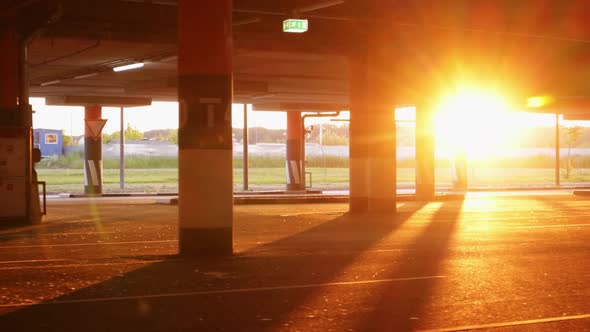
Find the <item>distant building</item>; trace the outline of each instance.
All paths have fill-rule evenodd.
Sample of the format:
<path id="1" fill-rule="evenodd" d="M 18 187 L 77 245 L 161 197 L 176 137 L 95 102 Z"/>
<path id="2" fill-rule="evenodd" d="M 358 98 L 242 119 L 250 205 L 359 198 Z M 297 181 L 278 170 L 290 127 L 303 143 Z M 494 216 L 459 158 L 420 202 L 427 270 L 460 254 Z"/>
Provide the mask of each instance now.
<path id="1" fill-rule="evenodd" d="M 40 149 L 43 157 L 54 155 L 63 155 L 63 135 L 61 130 L 47 129 L 34 129 L 34 146 Z"/>

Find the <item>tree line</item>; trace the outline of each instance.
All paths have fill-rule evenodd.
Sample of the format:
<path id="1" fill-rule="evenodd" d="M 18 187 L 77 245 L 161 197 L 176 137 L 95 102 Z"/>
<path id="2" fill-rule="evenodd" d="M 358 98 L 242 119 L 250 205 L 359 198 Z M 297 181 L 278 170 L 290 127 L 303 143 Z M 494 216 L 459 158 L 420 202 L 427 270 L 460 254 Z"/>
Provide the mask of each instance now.
<path id="1" fill-rule="evenodd" d="M 555 127 L 535 127 L 533 128 L 523 128 L 522 139 L 513 143 L 513 147 L 530 148 L 552 148 L 555 144 Z M 173 144 L 178 144 L 178 129 L 161 129 L 142 132 L 128 124 L 125 130 L 125 140 L 145 140 L 169 142 Z M 590 127 L 562 127 L 560 131 L 561 147 L 566 148 L 590 148 Z M 269 143 L 286 144 L 286 129 L 271 129 L 260 127 L 253 127 L 248 130 L 248 144 Z M 322 145 L 348 145 L 349 133 L 349 124 L 322 124 Z M 396 134 L 398 146 L 411 147 L 415 145 L 415 128 L 411 126 L 398 126 Z M 320 144 L 320 125 L 306 126 L 306 142 Z M 104 144 L 119 140 L 119 131 L 111 133 L 104 133 L 102 139 Z M 64 145 L 74 145 L 84 136 L 69 136 L 64 134 Z M 233 128 L 233 137 L 236 142 L 243 142 L 243 128 Z"/>

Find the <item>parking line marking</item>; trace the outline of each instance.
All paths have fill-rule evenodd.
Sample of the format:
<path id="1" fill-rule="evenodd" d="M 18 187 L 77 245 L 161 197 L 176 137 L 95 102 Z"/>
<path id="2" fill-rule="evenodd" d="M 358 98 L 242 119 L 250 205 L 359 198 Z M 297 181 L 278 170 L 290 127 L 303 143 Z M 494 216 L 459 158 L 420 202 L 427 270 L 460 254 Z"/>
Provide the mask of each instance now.
<path id="1" fill-rule="evenodd" d="M 528 320 L 508 322 L 499 323 L 495 323 L 476 325 L 472 325 L 455 327 L 447 328 L 435 329 L 421 330 L 417 332 L 449 332 L 464 331 L 484 329 L 515 326 L 536 324 L 554 322 L 573 320 L 588 319 L 590 318 L 590 314 L 583 314 L 581 315 L 563 316 Z"/>
<path id="2" fill-rule="evenodd" d="M 14 270 L 37 269 L 42 269 L 65 268 L 76 268 L 87 267 L 110 266 L 133 265 L 148 265 L 154 263 L 170 262 L 181 261 L 179 260 L 154 260 L 150 261 L 134 261 L 122 262 L 100 263 L 72 264 L 50 265 L 24 266 L 18 266 L 0 267 L 0 271 L 5 270 Z"/>
<path id="3" fill-rule="evenodd" d="M 4 261 L 0 261 L 0 264 L 7 264 L 26 263 L 31 263 L 56 262 L 60 261 L 58 262 L 68 261 L 68 259 L 43 259 L 41 260 L 20 260 Z M 82 260 L 84 259 L 79 259 Z"/>
<path id="4" fill-rule="evenodd" d="M 464 222 L 493 221 L 502 221 L 523 220 L 534 219 L 534 220 L 557 219 L 568 219 L 573 217 L 578 218 L 586 217 L 590 217 L 590 214 L 577 215 L 573 214 L 572 215 L 564 216 L 545 215 L 539 216 L 525 216 L 503 217 L 486 217 L 476 218 L 469 216 L 461 218 L 459 221 Z M 431 222 L 441 222 L 445 223 L 452 222 L 456 221 L 453 219 L 446 219 L 442 218 L 435 221 L 428 221 Z M 420 215 L 416 215 L 416 217 L 421 217 Z"/>
<path id="5" fill-rule="evenodd" d="M 18 246 L 20 245 L 14 246 L 6 246 L 0 247 L 0 250 L 4 249 L 25 248 L 33 248 L 56 247 L 60 247 L 81 246 L 85 246 L 108 245 L 114 245 L 137 244 L 163 243 L 179 242 L 177 240 L 154 240 L 152 241 L 137 241 L 115 242 L 107 242 L 85 243 L 63 244 L 54 244 L 36 245 Z"/>
<path id="6" fill-rule="evenodd" d="M 185 292 L 173 293 L 164 293 L 147 295 L 125 296 L 70 300 L 43 302 L 17 303 L 9 304 L 0 304 L 0 308 L 21 307 L 35 305 L 56 305 L 69 304 L 90 303 L 116 301 L 122 301 L 144 299 L 151 299 L 194 296 L 209 295 L 214 295 L 233 294 L 259 292 L 275 291 L 301 289 L 340 286 L 349 286 L 375 284 L 396 282 L 424 280 L 445 278 L 445 276 L 439 275 L 435 276 L 412 277 L 402 278 L 397 278 L 381 279 L 357 281 L 314 284 L 290 285 L 268 287 L 248 288 L 228 289 L 204 291 Z"/>
<path id="7" fill-rule="evenodd" d="M 55 232 L 57 233 L 42 233 L 22 234 L 4 235 L 0 235 L 0 239 L 21 238 L 33 238 L 39 236 L 60 236 L 81 235 L 95 235 L 110 234 L 114 234 L 117 232 L 83 232 L 63 233 L 59 233 Z"/>
<path id="8" fill-rule="evenodd" d="M 590 223 L 585 223 L 581 224 L 567 224 L 551 225 L 547 225 L 519 226 L 512 226 L 511 228 L 521 229 L 540 228 L 550 228 L 569 227 L 586 227 L 590 226 Z"/>
<path id="9" fill-rule="evenodd" d="M 128 257 L 112 256 L 102 257 L 97 257 L 70 258 L 39 259 L 17 260 L 4 261 L 0 261 L 0 264 L 7 264 L 30 263 L 41 263 L 64 262 L 77 262 L 84 261 L 82 262 L 99 261 L 103 261 L 117 259 L 125 258 L 130 260 L 151 262 L 152 261 L 176 261 L 182 259 L 163 259 L 159 258 L 155 259 L 147 259 L 142 256 L 133 257 L 133 256 Z M 168 255 L 160 255 L 156 257 L 166 256 Z"/>

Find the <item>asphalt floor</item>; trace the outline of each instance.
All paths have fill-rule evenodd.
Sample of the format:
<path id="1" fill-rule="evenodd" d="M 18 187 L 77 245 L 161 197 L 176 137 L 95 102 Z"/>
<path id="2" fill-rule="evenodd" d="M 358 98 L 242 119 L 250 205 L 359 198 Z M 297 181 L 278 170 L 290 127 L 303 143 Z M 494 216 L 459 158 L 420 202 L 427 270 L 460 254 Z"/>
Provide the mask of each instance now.
<path id="1" fill-rule="evenodd" d="M 47 219 L 40 225 L 21 227 L 0 225 L 0 331 L 437 331 L 590 331 L 590 199 L 566 192 L 544 193 L 470 193 L 464 199 L 429 202 L 400 202 L 396 216 L 378 215 L 350 216 L 346 204 L 239 205 L 234 207 L 235 254 L 230 257 L 188 259 L 177 256 L 177 206 L 157 204 L 157 198 L 143 197 L 63 199 L 49 199 Z"/>

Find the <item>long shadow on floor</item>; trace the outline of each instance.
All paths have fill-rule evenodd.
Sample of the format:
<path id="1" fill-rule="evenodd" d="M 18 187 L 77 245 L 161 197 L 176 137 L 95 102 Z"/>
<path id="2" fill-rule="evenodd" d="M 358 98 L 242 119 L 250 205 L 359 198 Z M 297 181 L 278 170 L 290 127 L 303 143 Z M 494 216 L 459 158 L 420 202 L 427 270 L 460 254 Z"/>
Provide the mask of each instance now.
<path id="1" fill-rule="evenodd" d="M 0 222 L 0 243 L 14 242 L 15 245 L 32 244 L 36 244 L 41 236 L 51 236 L 63 238 L 71 233 L 76 233 L 73 235 L 84 235 L 84 240 L 88 241 L 94 237 L 98 240 L 106 241 L 117 238 L 112 235 L 121 235 L 125 232 L 116 233 L 112 226 L 120 226 L 123 222 L 133 224 L 145 223 L 144 219 L 139 216 L 141 214 L 148 216 L 150 213 L 139 209 L 133 211 L 133 218 L 129 219 L 124 217 L 113 219 L 108 217 L 104 218 L 102 209 L 97 203 L 90 201 L 85 205 L 71 207 L 76 209 L 75 211 L 68 213 L 69 209 L 62 206 L 58 207 L 58 212 L 53 215 L 50 208 L 50 215 L 45 218 L 44 222 L 34 225 L 23 225 L 22 223 L 4 222 Z M 176 224 L 175 227 L 168 230 L 171 234 L 176 234 Z M 131 210 L 130 206 L 126 204 L 126 210 Z"/>
<path id="2" fill-rule="evenodd" d="M 52 234 L 59 235 L 59 233 L 76 231 L 82 229 L 87 229 L 93 225 L 91 221 L 78 223 L 80 217 L 74 216 L 65 218 L 59 222 L 44 223 L 33 225 L 26 225 L 22 223 L 6 222 L 0 222 L 0 243 L 7 242 L 11 242 L 21 240 L 26 240 L 33 239 L 41 234 Z"/>
<path id="3" fill-rule="evenodd" d="M 434 278 L 402 282 L 390 283 L 377 291 L 377 299 L 368 301 L 366 318 L 360 322 L 354 330 L 361 331 L 416 331 L 416 325 L 421 320 L 424 307 L 429 303 L 432 293 L 441 279 Z M 428 224 L 412 245 L 413 251 L 408 251 L 406 255 L 400 259 L 394 270 L 390 272 L 390 277 L 402 275 L 427 276 L 438 276 L 444 273 L 443 264 L 449 253 L 449 246 L 458 225 L 463 201 L 456 202 L 444 202 L 440 208 L 432 217 Z"/>
<path id="4" fill-rule="evenodd" d="M 277 329 L 286 315 L 295 311 L 317 292 L 317 287 L 297 287 L 285 288 L 281 286 L 320 284 L 331 282 L 362 253 L 380 240 L 394 232 L 416 212 L 424 206 L 420 203 L 412 203 L 395 216 L 357 216 L 344 215 L 302 232 L 257 248 L 251 252 L 228 258 L 189 260 L 178 260 L 156 263 L 115 277 L 52 300 L 55 304 L 48 302 L 17 309 L 0 317 L 0 327 L 6 327 L 7 331 L 179 331 L 232 331 Z M 119 274 L 115 266 L 108 274 L 113 275 Z"/>

